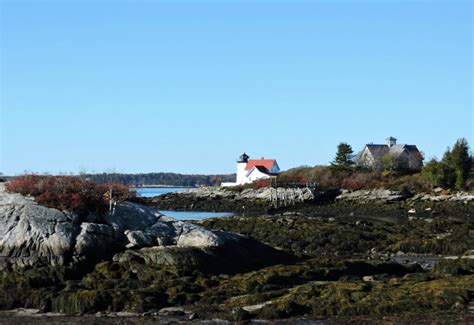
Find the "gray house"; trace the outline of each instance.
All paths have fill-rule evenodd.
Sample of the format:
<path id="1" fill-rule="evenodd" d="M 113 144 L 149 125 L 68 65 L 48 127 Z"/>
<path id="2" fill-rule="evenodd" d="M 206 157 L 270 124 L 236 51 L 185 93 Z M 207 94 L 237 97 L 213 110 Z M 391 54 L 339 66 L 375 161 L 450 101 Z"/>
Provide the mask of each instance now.
<path id="1" fill-rule="evenodd" d="M 416 145 L 401 144 L 397 144 L 397 138 L 389 137 L 386 144 L 367 144 L 361 152 L 356 157 L 356 163 L 357 165 L 377 170 L 381 170 L 387 164 L 391 165 L 391 168 L 398 170 L 403 170 L 420 171 L 423 165 L 423 155 L 418 149 Z"/>

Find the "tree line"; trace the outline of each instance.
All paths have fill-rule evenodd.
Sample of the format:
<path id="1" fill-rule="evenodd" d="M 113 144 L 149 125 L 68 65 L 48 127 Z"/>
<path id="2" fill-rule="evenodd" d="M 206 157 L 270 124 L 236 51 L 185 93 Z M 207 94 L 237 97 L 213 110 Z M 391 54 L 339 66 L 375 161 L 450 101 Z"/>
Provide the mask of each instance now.
<path id="1" fill-rule="evenodd" d="M 82 177 L 93 181 L 97 183 L 117 183 L 132 186 L 138 186 L 136 187 L 154 185 L 177 186 L 211 186 L 220 185 L 221 182 L 230 182 L 235 180 L 235 174 L 223 175 L 189 175 L 173 173 L 146 173 L 134 174 L 112 173 L 102 173 L 100 174 L 81 174 Z"/>

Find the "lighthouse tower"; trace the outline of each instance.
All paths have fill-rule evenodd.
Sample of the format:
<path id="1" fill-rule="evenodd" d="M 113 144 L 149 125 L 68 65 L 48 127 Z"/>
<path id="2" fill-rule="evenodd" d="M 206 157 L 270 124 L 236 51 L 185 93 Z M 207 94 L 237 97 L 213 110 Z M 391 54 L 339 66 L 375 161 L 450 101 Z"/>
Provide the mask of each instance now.
<path id="1" fill-rule="evenodd" d="M 237 185 L 239 185 L 245 183 L 246 175 L 247 171 L 245 170 L 247 166 L 249 158 L 251 158 L 245 153 L 243 153 L 237 162 L 237 177 L 236 181 Z"/>

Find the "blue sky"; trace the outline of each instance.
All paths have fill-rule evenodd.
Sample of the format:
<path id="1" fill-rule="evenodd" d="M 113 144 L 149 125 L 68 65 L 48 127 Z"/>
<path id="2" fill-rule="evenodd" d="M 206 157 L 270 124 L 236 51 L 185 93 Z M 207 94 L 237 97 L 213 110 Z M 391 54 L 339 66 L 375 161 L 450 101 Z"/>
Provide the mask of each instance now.
<path id="1" fill-rule="evenodd" d="M 23 1 L 1 0 L 1 134 L 0 173 L 19 174 L 26 170 L 37 172 L 135 172 L 234 173 L 236 158 L 244 151 L 255 157 L 275 157 L 283 169 L 304 165 L 326 164 L 333 159 L 337 144 L 342 141 L 350 143 L 357 152 L 368 142 L 380 143 L 388 136 L 395 136 L 402 143 L 417 144 L 427 157 L 439 156 L 461 136 L 473 144 L 472 1 L 117 1 Z"/>

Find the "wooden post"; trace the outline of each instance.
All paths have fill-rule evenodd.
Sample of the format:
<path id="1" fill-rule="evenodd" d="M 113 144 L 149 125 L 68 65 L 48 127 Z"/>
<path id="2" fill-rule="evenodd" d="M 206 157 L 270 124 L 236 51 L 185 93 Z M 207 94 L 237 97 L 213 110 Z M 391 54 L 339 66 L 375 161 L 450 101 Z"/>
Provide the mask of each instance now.
<path id="1" fill-rule="evenodd" d="M 113 198 L 112 200 L 113 191 L 111 187 L 109 193 L 110 194 L 109 197 L 109 213 L 111 213 L 113 206 Z"/>

